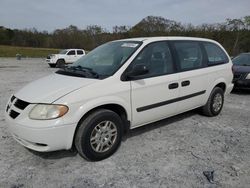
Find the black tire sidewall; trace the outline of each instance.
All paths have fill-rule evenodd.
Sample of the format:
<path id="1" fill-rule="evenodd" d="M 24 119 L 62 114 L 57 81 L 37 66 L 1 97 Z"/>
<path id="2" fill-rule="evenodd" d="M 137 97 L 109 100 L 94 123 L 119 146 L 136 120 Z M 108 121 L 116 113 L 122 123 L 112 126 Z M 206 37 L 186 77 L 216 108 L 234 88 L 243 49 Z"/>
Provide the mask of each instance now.
<path id="1" fill-rule="evenodd" d="M 216 116 L 220 113 L 223 107 L 224 103 L 224 93 L 222 89 L 217 87 L 213 90 L 213 91 L 211 95 L 210 110 L 213 115 Z M 213 105 L 214 101 L 214 97 L 219 93 L 221 95 L 222 99 L 222 103 L 221 107 L 219 111 L 214 111 Z"/>
<path id="2" fill-rule="evenodd" d="M 106 110 L 100 113 L 99 113 L 95 116 L 85 125 L 84 124 L 85 128 L 82 130 L 82 134 L 80 140 L 80 145 L 82 153 L 83 151 L 84 156 L 88 158 L 90 160 L 98 161 L 106 158 L 113 154 L 118 148 L 121 142 L 122 134 L 122 130 L 121 125 L 122 127 L 122 122 L 119 116 L 115 113 L 114 112 Z M 107 121 L 106 120 L 113 122 L 117 129 L 117 137 L 115 142 L 111 149 L 108 150 L 108 151 L 101 153 L 95 152 L 92 148 L 90 143 L 90 139 L 92 131 L 95 127 L 98 124 L 103 121 Z"/>
<path id="3" fill-rule="evenodd" d="M 59 59 L 58 61 L 57 59 L 56 66 L 57 68 L 61 68 L 65 66 L 65 61 L 63 59 Z"/>

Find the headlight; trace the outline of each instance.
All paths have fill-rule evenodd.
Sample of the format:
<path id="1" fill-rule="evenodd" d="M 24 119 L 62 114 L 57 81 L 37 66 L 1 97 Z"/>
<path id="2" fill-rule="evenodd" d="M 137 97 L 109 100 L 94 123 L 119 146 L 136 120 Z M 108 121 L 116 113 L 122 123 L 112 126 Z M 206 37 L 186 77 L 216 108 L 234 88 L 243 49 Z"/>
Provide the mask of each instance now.
<path id="1" fill-rule="evenodd" d="M 46 120 L 55 119 L 61 117 L 67 113 L 68 111 L 68 107 L 64 105 L 45 104 L 36 104 L 38 105 L 34 106 L 32 110 L 30 111 L 29 116 L 30 119 L 39 120 Z"/>
<path id="2" fill-rule="evenodd" d="M 250 72 L 246 77 L 246 79 L 250 79 Z"/>

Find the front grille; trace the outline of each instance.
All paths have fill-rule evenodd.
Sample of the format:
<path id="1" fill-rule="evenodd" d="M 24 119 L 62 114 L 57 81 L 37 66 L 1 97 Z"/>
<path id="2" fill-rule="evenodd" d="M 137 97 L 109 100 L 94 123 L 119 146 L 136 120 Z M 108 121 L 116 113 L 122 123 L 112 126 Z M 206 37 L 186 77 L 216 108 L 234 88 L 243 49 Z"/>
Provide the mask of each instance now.
<path id="1" fill-rule="evenodd" d="M 246 77 L 246 73 L 241 73 L 237 72 L 235 73 L 234 74 L 233 81 L 238 81 L 236 80 L 244 79 Z"/>
<path id="2" fill-rule="evenodd" d="M 15 97 L 14 95 L 13 95 L 10 100 L 12 103 L 14 101 Z"/>
<path id="3" fill-rule="evenodd" d="M 22 110 L 24 110 L 30 103 L 27 102 L 19 99 L 18 98 L 14 104 L 14 106 Z"/>
<path id="4" fill-rule="evenodd" d="M 9 104 L 8 106 L 7 104 L 7 106 L 6 111 L 7 113 L 10 108 Z"/>
<path id="5" fill-rule="evenodd" d="M 27 107 L 30 103 L 27 102 L 17 98 L 14 96 L 12 96 L 6 108 L 6 112 L 8 113 L 10 117 L 14 119 L 18 117 L 22 111 L 23 110 Z"/>
<path id="6" fill-rule="evenodd" d="M 234 74 L 234 79 L 240 79 L 241 78 L 241 74 Z"/>
<path id="7" fill-rule="evenodd" d="M 10 114 L 9 112 L 10 118 L 11 116 L 14 120 L 20 113 L 19 113 L 13 110 L 10 110 Z"/>

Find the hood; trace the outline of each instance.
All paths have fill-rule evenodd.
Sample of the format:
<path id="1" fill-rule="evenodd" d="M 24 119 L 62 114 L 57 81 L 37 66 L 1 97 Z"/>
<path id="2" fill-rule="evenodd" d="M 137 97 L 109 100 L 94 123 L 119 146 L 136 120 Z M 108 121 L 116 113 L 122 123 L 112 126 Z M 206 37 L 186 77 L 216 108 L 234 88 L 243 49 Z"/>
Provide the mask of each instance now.
<path id="1" fill-rule="evenodd" d="M 86 86 L 95 82 L 99 81 L 100 80 L 93 79 L 81 78 L 79 77 L 67 76 L 54 73 L 54 74 L 45 77 L 30 83 L 24 87 L 15 94 L 16 97 L 22 100 L 32 103 L 51 103 L 60 98 L 82 87 Z"/>
<path id="2" fill-rule="evenodd" d="M 234 72 L 246 73 L 250 73 L 250 66 L 243 66 L 237 65 L 233 65 L 233 68 Z"/>

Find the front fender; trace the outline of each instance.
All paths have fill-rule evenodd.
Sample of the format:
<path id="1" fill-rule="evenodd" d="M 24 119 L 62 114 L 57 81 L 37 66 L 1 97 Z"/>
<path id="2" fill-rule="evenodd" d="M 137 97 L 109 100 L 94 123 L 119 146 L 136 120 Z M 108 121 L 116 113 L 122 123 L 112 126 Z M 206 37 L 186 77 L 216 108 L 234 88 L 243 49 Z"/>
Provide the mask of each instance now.
<path id="1" fill-rule="evenodd" d="M 70 110 L 69 111 L 64 118 L 65 122 L 78 123 L 83 116 L 91 110 L 98 107 L 103 105 L 114 104 L 119 105 L 125 109 L 127 116 L 128 120 L 131 121 L 131 113 L 130 104 L 127 102 L 122 98 L 115 96 L 103 96 L 105 97 L 94 98 L 96 99 L 75 103 L 69 106 Z"/>

